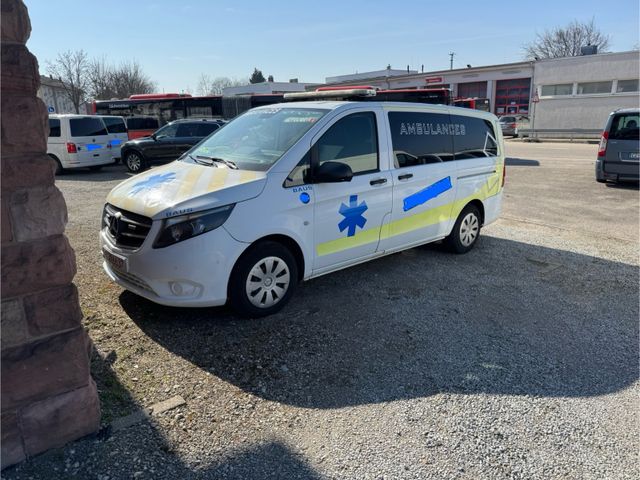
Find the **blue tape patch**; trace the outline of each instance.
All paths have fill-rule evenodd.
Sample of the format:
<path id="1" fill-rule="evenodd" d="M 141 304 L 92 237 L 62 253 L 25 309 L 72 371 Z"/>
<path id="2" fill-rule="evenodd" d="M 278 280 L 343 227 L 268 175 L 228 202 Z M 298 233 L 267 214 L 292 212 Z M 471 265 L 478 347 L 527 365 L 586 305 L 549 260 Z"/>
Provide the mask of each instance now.
<path id="1" fill-rule="evenodd" d="M 450 177 L 446 177 L 429 186 L 403 199 L 403 210 L 407 211 L 425 203 L 452 188 L 451 180 Z"/>
<path id="2" fill-rule="evenodd" d="M 110 143 L 111 143 L 112 146 L 119 145 L 123 142 L 119 139 L 112 139 Z"/>
<path id="3" fill-rule="evenodd" d="M 363 228 L 367 220 L 362 214 L 369 208 L 363 200 L 358 206 L 357 199 L 357 195 L 351 195 L 350 197 L 348 206 L 343 203 L 342 202 L 338 212 L 345 217 L 338 225 L 340 232 L 341 232 L 347 229 L 347 236 L 355 236 L 356 227 Z"/>
<path id="4" fill-rule="evenodd" d="M 133 185 L 129 195 L 135 195 L 142 191 L 151 190 L 157 188 L 163 184 L 168 183 L 172 181 L 176 178 L 176 174 L 172 172 L 163 174 L 153 175 L 146 179 Z"/>
<path id="5" fill-rule="evenodd" d="M 304 192 L 299 195 L 299 197 L 300 201 L 304 204 L 308 204 L 310 200 L 310 197 L 308 193 Z"/>
<path id="6" fill-rule="evenodd" d="M 102 148 L 102 146 L 97 144 L 87 144 L 86 147 L 88 151 L 96 150 Z"/>

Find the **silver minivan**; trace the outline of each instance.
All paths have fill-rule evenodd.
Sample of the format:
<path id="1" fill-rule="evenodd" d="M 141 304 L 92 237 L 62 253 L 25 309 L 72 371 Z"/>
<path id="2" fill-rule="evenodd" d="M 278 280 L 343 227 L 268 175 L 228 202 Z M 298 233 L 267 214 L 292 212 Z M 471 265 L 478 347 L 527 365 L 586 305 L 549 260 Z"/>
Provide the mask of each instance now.
<path id="1" fill-rule="evenodd" d="M 640 139 L 639 135 L 640 115 L 640 108 L 616 110 L 610 114 L 601 137 L 595 169 L 596 181 L 602 183 L 609 181 L 638 181 L 640 177 Z"/>

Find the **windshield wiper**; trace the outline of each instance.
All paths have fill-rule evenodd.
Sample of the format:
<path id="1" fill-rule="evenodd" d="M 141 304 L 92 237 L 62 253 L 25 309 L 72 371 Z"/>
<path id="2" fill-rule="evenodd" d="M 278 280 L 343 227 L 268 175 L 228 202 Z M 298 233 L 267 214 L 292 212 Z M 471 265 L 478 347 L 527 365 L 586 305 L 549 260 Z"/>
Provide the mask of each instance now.
<path id="1" fill-rule="evenodd" d="M 228 168 L 233 169 L 238 169 L 239 167 L 232 161 L 217 157 L 206 156 L 202 155 L 196 155 L 196 157 L 195 158 L 190 155 L 191 158 L 195 161 L 202 164 L 204 163 L 198 161 L 197 159 L 203 159 L 213 161 L 211 162 L 221 163 L 227 166 Z M 211 165 L 213 164 L 208 164 Z"/>
<path id="2" fill-rule="evenodd" d="M 190 154 L 188 154 L 188 157 L 198 164 L 208 166 L 215 166 L 215 163 L 211 162 L 204 162 L 195 157 Z"/>

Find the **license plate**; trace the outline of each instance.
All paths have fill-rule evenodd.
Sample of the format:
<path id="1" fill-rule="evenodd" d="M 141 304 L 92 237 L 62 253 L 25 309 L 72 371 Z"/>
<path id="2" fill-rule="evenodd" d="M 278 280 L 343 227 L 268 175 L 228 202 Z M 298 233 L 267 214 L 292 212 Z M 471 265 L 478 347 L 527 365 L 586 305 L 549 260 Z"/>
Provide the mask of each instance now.
<path id="1" fill-rule="evenodd" d="M 638 152 L 620 152 L 620 160 L 635 161 L 636 161 L 640 160 L 640 153 Z"/>
<path id="2" fill-rule="evenodd" d="M 102 252 L 104 257 L 108 264 L 116 270 L 124 272 L 127 272 L 128 268 L 127 267 L 127 259 L 118 255 L 114 254 L 110 252 L 103 248 Z"/>

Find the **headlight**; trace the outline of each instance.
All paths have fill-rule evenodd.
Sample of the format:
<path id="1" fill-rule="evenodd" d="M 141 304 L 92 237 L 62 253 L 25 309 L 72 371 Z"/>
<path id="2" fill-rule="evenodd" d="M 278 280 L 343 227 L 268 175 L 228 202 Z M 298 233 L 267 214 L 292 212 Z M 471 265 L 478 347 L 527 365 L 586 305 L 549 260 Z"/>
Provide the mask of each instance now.
<path id="1" fill-rule="evenodd" d="M 202 234 L 215 229 L 222 225 L 227 219 L 234 208 L 235 204 L 231 204 L 226 206 L 192 214 L 179 216 L 167 219 L 163 221 L 162 228 L 154 244 L 154 248 L 162 248 L 176 243 Z"/>

